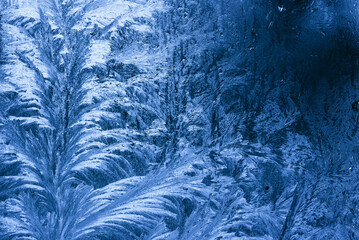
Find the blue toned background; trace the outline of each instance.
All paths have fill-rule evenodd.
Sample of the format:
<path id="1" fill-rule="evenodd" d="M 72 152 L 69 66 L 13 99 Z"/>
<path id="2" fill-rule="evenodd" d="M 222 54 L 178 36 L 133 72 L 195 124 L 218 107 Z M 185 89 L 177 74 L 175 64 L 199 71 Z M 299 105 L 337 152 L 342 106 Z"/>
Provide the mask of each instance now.
<path id="1" fill-rule="evenodd" d="M 302 240 L 359 240 L 359 85 L 358 81 L 359 41 L 359 4 L 355 0 L 57 0 L 0 0 L 0 240 L 181 240 Z"/>

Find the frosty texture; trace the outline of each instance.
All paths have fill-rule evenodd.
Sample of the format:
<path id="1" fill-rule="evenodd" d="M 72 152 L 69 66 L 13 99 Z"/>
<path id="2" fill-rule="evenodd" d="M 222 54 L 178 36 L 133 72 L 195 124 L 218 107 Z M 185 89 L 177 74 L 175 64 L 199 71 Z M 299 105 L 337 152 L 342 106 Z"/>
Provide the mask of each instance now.
<path id="1" fill-rule="evenodd" d="M 359 239 L 359 180 L 358 155 L 359 133 L 358 45 L 359 9 L 357 1 L 304 0 L 89 0 L 0 0 L 0 240 L 133 240 L 153 240 L 312 239 Z"/>

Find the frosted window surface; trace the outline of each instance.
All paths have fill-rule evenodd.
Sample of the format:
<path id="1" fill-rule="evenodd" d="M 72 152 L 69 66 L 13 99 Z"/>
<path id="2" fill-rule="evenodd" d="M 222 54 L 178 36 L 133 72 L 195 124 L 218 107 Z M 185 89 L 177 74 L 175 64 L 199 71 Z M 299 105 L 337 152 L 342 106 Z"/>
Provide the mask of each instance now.
<path id="1" fill-rule="evenodd" d="M 162 240 L 305 239 L 359 239 L 359 85 L 358 81 L 359 45 L 359 2 L 352 0 L 135 0 L 0 0 L 0 240 L 55 240 Z"/>

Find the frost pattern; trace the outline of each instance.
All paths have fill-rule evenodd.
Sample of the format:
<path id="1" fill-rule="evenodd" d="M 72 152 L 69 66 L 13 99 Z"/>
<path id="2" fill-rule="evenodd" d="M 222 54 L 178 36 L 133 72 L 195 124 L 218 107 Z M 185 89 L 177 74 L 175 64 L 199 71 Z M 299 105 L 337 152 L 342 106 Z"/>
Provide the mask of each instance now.
<path id="1" fill-rule="evenodd" d="M 235 0 L 12 0 L 0 0 L 0 239 L 58 240 L 119 239 L 163 240 L 178 239 L 194 240 L 203 239 L 359 239 L 359 218 L 358 117 L 359 107 L 358 84 L 358 3 L 353 0 L 338 1 L 320 0 L 293 1 Z"/>

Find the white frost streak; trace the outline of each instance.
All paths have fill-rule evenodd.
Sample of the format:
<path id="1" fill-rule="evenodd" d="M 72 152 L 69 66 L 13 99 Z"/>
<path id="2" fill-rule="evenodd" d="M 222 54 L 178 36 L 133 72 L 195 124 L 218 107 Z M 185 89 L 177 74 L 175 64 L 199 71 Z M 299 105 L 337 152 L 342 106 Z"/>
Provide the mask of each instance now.
<path id="1" fill-rule="evenodd" d="M 88 11 L 85 15 L 84 19 L 75 26 L 76 29 L 80 29 L 89 28 L 96 26 L 101 27 L 105 27 L 112 23 L 117 18 L 119 25 L 124 25 L 128 21 L 133 21 L 134 18 L 139 17 L 150 17 L 154 11 L 160 11 L 164 9 L 164 6 L 157 1 L 126 1 L 122 0 L 114 1 L 107 1 L 105 0 L 106 4 L 102 3 L 101 6 L 95 6 L 92 11 Z"/>
<path id="2" fill-rule="evenodd" d="M 108 56 L 111 51 L 110 44 L 108 41 L 102 40 L 95 40 L 97 41 L 92 41 L 92 43 L 90 49 L 90 55 L 87 61 L 87 63 L 85 67 L 89 67 L 94 66 L 100 64 L 105 64 L 106 62 L 106 56 Z"/>

